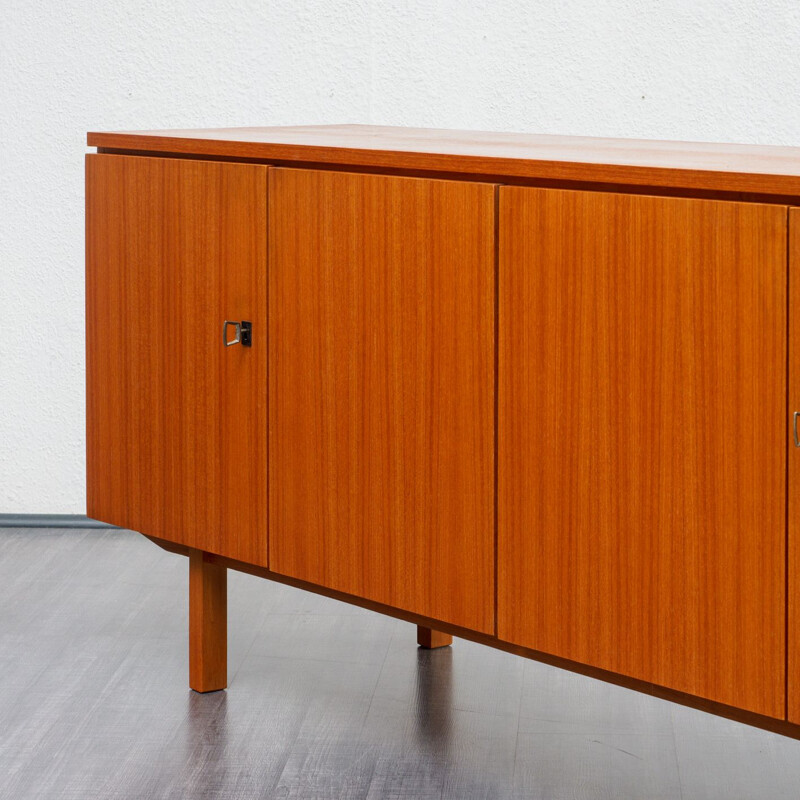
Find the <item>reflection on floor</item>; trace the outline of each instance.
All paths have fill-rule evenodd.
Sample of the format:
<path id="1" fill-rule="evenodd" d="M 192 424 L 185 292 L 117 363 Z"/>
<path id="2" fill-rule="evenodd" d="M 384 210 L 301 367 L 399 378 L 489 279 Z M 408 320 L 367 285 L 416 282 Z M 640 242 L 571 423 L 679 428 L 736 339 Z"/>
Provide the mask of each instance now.
<path id="1" fill-rule="evenodd" d="M 187 690 L 187 563 L 128 531 L 0 529 L 0 798 L 26 799 L 201 798 L 425 799 L 512 798 L 714 799 L 799 798 L 800 743 L 457 639 L 452 649 L 418 651 L 414 626 L 304 592 L 236 573 L 229 575 L 229 691 L 200 696 Z"/>

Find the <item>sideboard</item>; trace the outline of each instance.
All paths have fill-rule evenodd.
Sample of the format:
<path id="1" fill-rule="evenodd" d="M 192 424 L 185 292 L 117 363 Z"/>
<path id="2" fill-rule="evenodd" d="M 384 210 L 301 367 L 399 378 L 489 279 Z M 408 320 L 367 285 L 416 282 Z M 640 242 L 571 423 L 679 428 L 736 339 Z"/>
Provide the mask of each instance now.
<path id="1" fill-rule="evenodd" d="M 800 148 L 683 143 L 339 125 L 327 126 L 89 133 L 86 168 L 87 479 L 89 516 L 142 534 L 189 559 L 191 688 L 204 693 L 226 687 L 226 570 L 235 568 L 415 622 L 422 647 L 446 646 L 453 634 L 800 738 L 800 278 Z"/>

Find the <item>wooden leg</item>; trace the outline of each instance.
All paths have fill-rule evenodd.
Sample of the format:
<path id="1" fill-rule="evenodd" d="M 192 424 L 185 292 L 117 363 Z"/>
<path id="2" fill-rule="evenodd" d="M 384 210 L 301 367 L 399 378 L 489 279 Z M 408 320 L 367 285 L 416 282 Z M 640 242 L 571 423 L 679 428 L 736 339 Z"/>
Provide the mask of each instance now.
<path id="1" fill-rule="evenodd" d="M 433 649 L 448 646 L 452 644 L 452 636 L 448 634 L 426 627 L 417 625 L 417 641 L 419 646 L 428 649 Z"/>
<path id="2" fill-rule="evenodd" d="M 189 590 L 190 598 L 189 667 L 191 689 L 201 693 L 225 689 L 227 684 L 227 573 L 225 567 L 206 561 L 203 551 L 193 550 L 189 558 L 190 572 Z"/>

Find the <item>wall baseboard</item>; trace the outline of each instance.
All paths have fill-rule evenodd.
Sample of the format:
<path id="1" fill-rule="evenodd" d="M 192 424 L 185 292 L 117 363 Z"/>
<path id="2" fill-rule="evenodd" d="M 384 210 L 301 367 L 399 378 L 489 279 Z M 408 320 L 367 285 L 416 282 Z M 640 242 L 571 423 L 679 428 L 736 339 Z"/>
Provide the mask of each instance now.
<path id="1" fill-rule="evenodd" d="M 69 514 L 7 514 L 0 514 L 0 528 L 103 528 L 114 529 L 118 527 L 89 518 L 85 515 Z"/>

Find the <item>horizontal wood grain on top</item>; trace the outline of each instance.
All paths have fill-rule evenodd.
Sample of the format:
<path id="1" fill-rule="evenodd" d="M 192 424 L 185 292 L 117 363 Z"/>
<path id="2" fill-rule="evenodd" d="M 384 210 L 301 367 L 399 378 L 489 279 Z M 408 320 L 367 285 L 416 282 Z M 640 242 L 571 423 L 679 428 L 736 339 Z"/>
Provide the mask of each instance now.
<path id="1" fill-rule="evenodd" d="M 772 193 L 782 195 L 800 195 L 800 147 L 685 142 L 513 133 L 504 133 L 360 125 L 323 125 L 317 126 L 263 127 L 110 132 L 89 132 L 86 139 L 89 146 L 156 152 L 338 164 L 342 166 L 456 172 L 550 180 L 571 180 L 721 191 Z"/>

